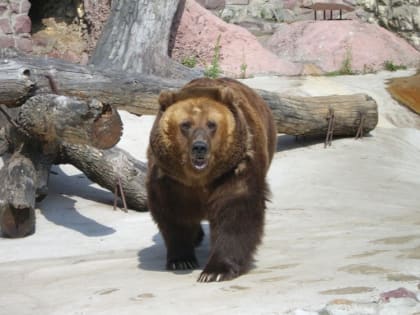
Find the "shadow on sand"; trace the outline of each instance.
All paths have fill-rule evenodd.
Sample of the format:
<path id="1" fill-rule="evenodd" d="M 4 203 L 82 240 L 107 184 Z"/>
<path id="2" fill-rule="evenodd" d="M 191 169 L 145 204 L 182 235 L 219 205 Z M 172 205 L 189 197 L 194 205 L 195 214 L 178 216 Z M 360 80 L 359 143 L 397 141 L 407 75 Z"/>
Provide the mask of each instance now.
<path id="1" fill-rule="evenodd" d="M 101 224 L 92 219 L 85 216 L 78 212 L 75 207 L 75 200 L 71 198 L 60 195 L 55 195 L 49 196 L 40 204 L 41 214 L 49 221 L 53 223 L 76 231 L 88 237 L 98 237 L 112 234 L 116 232 L 113 228 Z"/>
<path id="2" fill-rule="evenodd" d="M 312 145 L 325 144 L 325 137 L 305 136 L 301 136 L 283 135 L 277 135 L 277 143 L 276 152 L 280 152 L 285 151 L 312 146 Z M 336 140 L 346 138 L 350 137 L 333 137 L 332 144 Z M 368 134 L 363 137 L 369 138 L 372 135 Z"/>
<path id="3" fill-rule="evenodd" d="M 166 248 L 164 242 L 160 233 L 153 235 L 154 244 L 151 246 L 143 249 L 138 252 L 138 268 L 141 269 L 151 271 L 157 271 L 172 272 L 165 269 L 166 259 Z M 209 228 L 208 223 L 202 223 L 203 229 L 205 233 L 205 236 L 200 246 L 196 247 L 196 256 L 198 260 L 199 264 L 198 269 L 202 269 L 207 259 L 209 251 Z M 173 273 L 178 274 L 188 274 L 192 272 L 192 270 L 181 270 L 179 271 L 172 271 Z"/>
<path id="4" fill-rule="evenodd" d="M 69 196 L 77 196 L 82 198 L 86 200 L 90 200 L 108 205 L 112 205 L 114 198 L 113 193 L 109 191 L 104 188 L 99 188 L 92 185 L 96 185 L 86 177 L 83 173 L 79 173 L 74 175 L 68 175 L 58 166 L 54 165 L 51 169 L 49 180 L 49 188 L 50 192 L 55 192 L 58 194 L 63 194 Z"/>
<path id="5" fill-rule="evenodd" d="M 49 186 L 49 194 L 38 206 L 41 210 L 42 215 L 49 221 L 53 223 L 76 231 L 84 235 L 91 237 L 96 237 L 108 235 L 115 233 L 115 229 L 109 227 L 99 223 L 94 220 L 83 215 L 77 211 L 75 206 L 76 201 L 69 196 L 76 195 L 86 199 L 109 204 L 113 197 L 111 193 L 91 186 L 92 182 L 89 181 L 83 174 L 79 174 L 71 176 L 66 175 L 59 167 L 53 167 L 50 175 Z"/>

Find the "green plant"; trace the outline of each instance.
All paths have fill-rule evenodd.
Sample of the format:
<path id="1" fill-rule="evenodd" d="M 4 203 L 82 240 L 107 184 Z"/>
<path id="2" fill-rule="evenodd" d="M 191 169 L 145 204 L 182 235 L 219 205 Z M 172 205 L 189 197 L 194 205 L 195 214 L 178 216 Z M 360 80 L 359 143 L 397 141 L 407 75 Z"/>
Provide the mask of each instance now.
<path id="1" fill-rule="evenodd" d="M 220 41 L 221 35 L 219 34 L 216 41 L 214 49 L 214 54 L 212 60 L 211 65 L 205 69 L 204 74 L 206 77 L 213 78 L 213 79 L 217 78 L 221 75 L 222 71 L 220 67 L 220 50 L 221 46 L 220 45 Z"/>
<path id="2" fill-rule="evenodd" d="M 350 75 L 355 74 L 352 69 L 352 60 L 351 49 L 348 47 L 346 50 L 346 52 L 340 68 L 337 71 L 327 72 L 326 75 L 329 76 L 346 75 Z"/>
<path id="3" fill-rule="evenodd" d="M 404 65 L 396 65 L 390 60 L 386 60 L 383 64 L 385 70 L 390 71 L 405 70 L 407 67 Z"/>
<path id="4" fill-rule="evenodd" d="M 354 74 L 353 70 L 352 69 L 352 58 L 351 49 L 347 47 L 345 56 L 342 62 L 342 64 L 339 70 L 339 74 L 343 75 L 347 75 Z"/>
<path id="5" fill-rule="evenodd" d="M 197 64 L 197 58 L 194 56 L 186 56 L 188 57 L 184 57 L 181 61 L 181 65 L 182 64 L 187 67 L 192 68 L 194 68 Z"/>
<path id="6" fill-rule="evenodd" d="M 241 74 L 240 75 L 241 78 L 244 79 L 248 76 L 246 76 L 247 64 L 244 62 L 243 62 L 240 67 Z"/>

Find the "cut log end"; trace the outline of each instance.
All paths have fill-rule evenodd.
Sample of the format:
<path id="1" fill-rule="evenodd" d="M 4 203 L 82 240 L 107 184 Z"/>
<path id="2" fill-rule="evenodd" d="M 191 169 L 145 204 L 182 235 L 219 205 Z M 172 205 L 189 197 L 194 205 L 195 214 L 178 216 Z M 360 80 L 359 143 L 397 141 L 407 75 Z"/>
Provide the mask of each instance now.
<path id="1" fill-rule="evenodd" d="M 123 125 L 120 117 L 117 111 L 111 106 L 107 104 L 103 104 L 103 109 L 101 114 L 94 122 L 92 126 L 92 131 L 91 140 L 93 146 L 99 149 L 108 149 L 112 147 L 117 143 L 118 143 L 122 135 Z"/>
<path id="2" fill-rule="evenodd" d="M 89 145 L 101 149 L 107 149 L 112 147 L 120 140 L 123 128 L 121 119 L 117 111 L 111 106 L 94 99 L 87 101 L 69 97 L 49 94 L 35 96 L 30 99 L 21 107 L 18 118 L 18 124 L 29 134 L 43 143 L 54 144 L 67 142 L 68 143 Z"/>
<path id="3" fill-rule="evenodd" d="M 13 207 L 8 207 L 3 210 L 0 219 L 0 225 L 1 233 L 3 237 L 12 238 L 19 238 L 27 236 L 33 234 L 35 231 L 35 212 L 33 208 L 27 207 L 18 209 Z"/>
<path id="4" fill-rule="evenodd" d="M 0 104 L 2 104 L 9 108 L 21 106 L 24 102 L 35 94 L 36 89 L 36 85 L 35 81 L 31 77 L 31 72 L 29 69 L 20 67 L 17 72 L 14 73 L 14 77 L 7 77 L 2 83 L 0 87 Z M 6 63 L 13 62 L 8 60 L 7 59 Z"/>

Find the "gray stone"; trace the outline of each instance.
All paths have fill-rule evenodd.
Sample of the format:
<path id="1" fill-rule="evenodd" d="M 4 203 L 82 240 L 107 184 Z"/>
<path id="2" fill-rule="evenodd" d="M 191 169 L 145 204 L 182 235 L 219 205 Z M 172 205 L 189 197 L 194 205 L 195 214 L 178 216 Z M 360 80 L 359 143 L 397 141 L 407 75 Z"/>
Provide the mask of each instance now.
<path id="1" fill-rule="evenodd" d="M 28 53 L 32 52 L 32 42 L 31 38 L 27 38 L 21 37 L 22 38 L 17 38 L 15 42 L 16 42 L 16 48 L 20 51 L 22 51 Z"/>
<path id="2" fill-rule="evenodd" d="M 12 36 L 2 35 L 0 35 L 0 48 L 10 48 L 15 46 L 15 42 Z"/>
<path id="3" fill-rule="evenodd" d="M 20 0 L 11 0 L 10 5 L 10 9 L 12 14 L 19 14 L 20 8 Z"/>
<path id="4" fill-rule="evenodd" d="M 13 32 L 12 28 L 10 24 L 10 19 L 6 17 L 7 18 L 0 18 L 0 33 L 7 34 L 12 34 Z"/>
<path id="5" fill-rule="evenodd" d="M 14 28 L 14 32 L 17 34 L 26 33 L 30 33 L 32 24 L 31 23 L 31 19 L 26 15 L 19 15 L 15 17 L 13 26 Z"/>
<path id="6" fill-rule="evenodd" d="M 22 0 L 21 3 L 19 13 L 25 14 L 29 14 L 28 13 L 31 7 L 31 3 L 27 0 Z"/>
<path id="7" fill-rule="evenodd" d="M 251 0 L 226 0 L 226 4 L 237 5 L 248 5 L 250 1 Z"/>
<path id="8" fill-rule="evenodd" d="M 6 4 L 2 3 L 0 5 L 0 17 L 7 12 L 8 8 L 8 6 Z"/>
<path id="9" fill-rule="evenodd" d="M 416 6 L 418 7 L 413 8 L 413 23 L 414 29 L 419 30 L 420 30 L 420 6 Z"/>
<path id="10" fill-rule="evenodd" d="M 224 8 L 225 4 L 225 0 L 196 0 L 196 2 L 197 2 L 204 7 L 211 10 L 220 9 Z"/>

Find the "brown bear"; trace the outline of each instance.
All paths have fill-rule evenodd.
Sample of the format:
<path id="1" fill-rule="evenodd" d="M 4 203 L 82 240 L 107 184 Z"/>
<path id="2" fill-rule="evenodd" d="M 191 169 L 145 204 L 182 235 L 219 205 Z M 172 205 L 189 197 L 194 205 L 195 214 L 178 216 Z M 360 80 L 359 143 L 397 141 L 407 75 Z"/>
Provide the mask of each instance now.
<path id="1" fill-rule="evenodd" d="M 207 219 L 210 225 L 211 245 L 208 261 L 198 279 L 199 282 L 205 282 L 227 280 L 237 277 L 249 269 L 255 250 L 262 237 L 264 222 L 265 204 L 269 190 L 265 178 L 276 147 L 276 127 L 270 110 L 262 98 L 251 89 L 240 82 L 228 78 L 216 79 L 201 78 L 192 81 L 177 92 L 162 92 L 159 97 L 160 109 L 151 131 L 148 152 L 148 171 L 147 180 L 148 206 L 165 242 L 167 250 L 166 269 L 171 270 L 198 268 L 195 250 L 202 240 L 204 235 L 200 222 Z"/>

